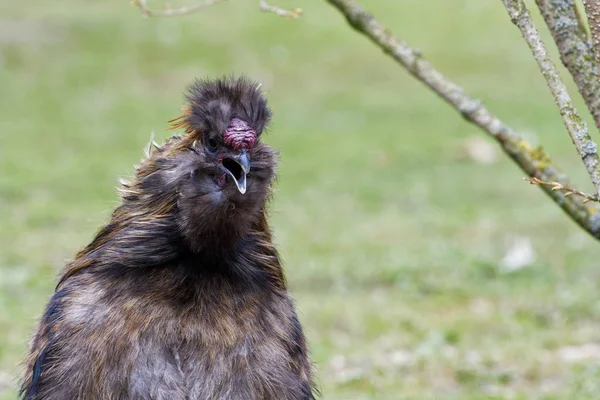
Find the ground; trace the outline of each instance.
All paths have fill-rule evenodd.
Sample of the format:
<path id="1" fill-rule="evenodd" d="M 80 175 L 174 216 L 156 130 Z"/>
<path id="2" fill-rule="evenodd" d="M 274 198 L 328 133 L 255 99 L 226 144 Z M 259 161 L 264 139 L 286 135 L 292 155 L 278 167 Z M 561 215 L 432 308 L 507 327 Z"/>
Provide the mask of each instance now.
<path id="1" fill-rule="evenodd" d="M 310 343 L 324 399 L 594 399 L 600 389 L 600 306 L 598 285 L 600 244 L 580 230 L 537 188 L 522 182 L 523 173 L 502 153 L 478 161 L 467 155 L 473 135 L 484 140 L 476 146 L 484 151 L 491 142 L 360 35 L 352 31 L 338 13 L 323 0 L 281 0 L 281 5 L 304 8 L 305 16 L 295 22 L 259 12 L 254 1 L 231 0 L 192 16 L 176 19 L 143 19 L 127 1 L 0 2 L 0 335 L 0 400 L 14 398 L 18 367 L 34 325 L 53 290 L 57 271 L 88 241 L 116 204 L 116 178 L 129 175 L 154 130 L 159 141 L 167 137 L 166 121 L 179 115 L 183 88 L 194 78 L 240 72 L 262 81 L 276 117 L 266 140 L 281 152 L 279 180 L 271 209 L 272 223 L 296 303 Z M 534 143 L 541 143 L 582 189 L 592 190 L 535 64 L 499 1 L 463 0 L 398 1 L 362 0 L 393 32 L 419 50 L 436 66 Z M 524 242 L 525 267 L 510 269 L 502 261 L 515 240 Z"/>

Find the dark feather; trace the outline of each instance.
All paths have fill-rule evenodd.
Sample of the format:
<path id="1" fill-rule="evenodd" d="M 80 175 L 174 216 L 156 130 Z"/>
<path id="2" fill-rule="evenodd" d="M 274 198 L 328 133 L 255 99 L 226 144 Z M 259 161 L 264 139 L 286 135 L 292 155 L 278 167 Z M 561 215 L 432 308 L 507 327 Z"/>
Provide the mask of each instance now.
<path id="1" fill-rule="evenodd" d="M 219 80 L 198 80 L 187 89 L 186 98 L 189 105 L 189 113 L 186 118 L 186 124 L 194 129 L 218 132 L 224 132 L 232 118 L 239 118 L 248 122 L 257 132 L 259 137 L 270 120 L 271 113 L 264 98 L 260 92 L 258 84 L 245 78 L 236 79 L 232 77 Z"/>

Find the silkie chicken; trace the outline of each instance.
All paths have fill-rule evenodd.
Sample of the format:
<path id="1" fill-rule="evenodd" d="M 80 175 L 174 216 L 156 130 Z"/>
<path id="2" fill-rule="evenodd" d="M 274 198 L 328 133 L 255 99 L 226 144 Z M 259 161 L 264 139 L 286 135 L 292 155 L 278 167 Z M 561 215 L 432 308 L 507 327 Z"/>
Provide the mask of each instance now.
<path id="1" fill-rule="evenodd" d="M 305 338 L 287 289 L 277 250 L 273 245 L 266 211 L 277 162 L 277 153 L 260 140 L 272 114 L 257 85 L 245 79 L 224 78 L 194 82 L 188 90 L 183 116 L 171 121 L 173 128 L 184 130 L 184 135 L 170 137 L 162 146 L 156 145 L 137 168 L 133 180 L 122 184 L 121 204 L 115 209 L 109 222 L 99 230 L 92 241 L 66 267 L 37 327 L 25 365 L 20 397 L 32 400 L 63 400 L 78 399 L 111 400 L 138 399 L 169 400 L 280 400 L 314 399 L 316 395 Z"/>

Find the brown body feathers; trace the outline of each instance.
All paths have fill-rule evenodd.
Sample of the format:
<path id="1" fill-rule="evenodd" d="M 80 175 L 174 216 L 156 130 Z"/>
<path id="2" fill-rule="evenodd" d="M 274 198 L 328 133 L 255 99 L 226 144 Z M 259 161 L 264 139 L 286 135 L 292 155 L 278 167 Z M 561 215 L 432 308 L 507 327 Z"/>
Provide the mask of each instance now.
<path id="1" fill-rule="evenodd" d="M 186 131 L 153 150 L 137 169 L 134 179 L 122 186 L 122 201 L 108 222 L 66 268 L 37 328 L 26 363 L 21 392 L 22 398 L 51 400 L 84 399 L 118 400 L 131 399 L 181 400 L 188 399 L 284 400 L 313 399 L 315 391 L 303 332 L 287 292 L 278 254 L 272 243 L 265 209 L 276 169 L 276 153 L 259 139 L 269 121 L 270 112 L 256 84 L 241 78 L 195 82 L 188 90 L 186 112 L 175 124 Z"/>

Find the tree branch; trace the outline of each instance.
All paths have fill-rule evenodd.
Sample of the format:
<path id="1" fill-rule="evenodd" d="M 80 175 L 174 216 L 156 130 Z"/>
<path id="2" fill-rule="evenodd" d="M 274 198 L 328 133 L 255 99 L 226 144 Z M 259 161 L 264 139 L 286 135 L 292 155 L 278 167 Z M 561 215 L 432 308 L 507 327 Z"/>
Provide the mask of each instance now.
<path id="1" fill-rule="evenodd" d="M 594 48 L 595 48 L 596 62 L 600 65 L 600 0 L 583 0 L 584 7 L 587 17 L 592 37 Z"/>
<path id="2" fill-rule="evenodd" d="M 542 72 L 543 75 L 559 109 L 566 128 L 581 158 L 596 189 L 596 194 L 600 194 L 600 160 L 597 150 L 597 145 L 592 141 L 585 124 L 581 119 L 572 103 L 571 99 L 553 63 L 550 59 L 544 45 L 523 1 L 519 0 L 502 0 L 512 21 L 520 30 Z"/>
<path id="3" fill-rule="evenodd" d="M 148 8 L 147 4 L 147 0 L 133 0 L 131 4 L 140 9 L 140 10 L 145 17 L 174 17 L 188 15 L 196 13 L 203 9 L 226 0 L 205 0 L 193 6 L 173 9 L 166 8 L 159 11 Z M 278 7 L 270 5 L 266 0 L 259 0 L 260 11 L 273 13 L 284 17 L 293 19 L 297 18 L 302 14 L 302 10 L 298 8 L 292 10 L 288 10 Z"/>
<path id="4" fill-rule="evenodd" d="M 301 16 L 303 12 L 300 8 L 297 8 L 292 10 L 288 10 L 268 4 L 266 0 L 259 0 L 259 4 L 261 11 L 274 13 L 280 16 L 293 19 L 297 18 Z"/>
<path id="5" fill-rule="evenodd" d="M 527 178 L 522 178 L 531 184 L 536 185 L 543 185 L 550 186 L 553 191 L 560 191 L 564 192 L 565 197 L 572 195 L 582 196 L 584 204 L 591 201 L 596 202 L 600 202 L 600 198 L 596 195 L 590 195 L 584 192 L 565 186 L 558 182 L 549 182 L 543 181 L 535 177 L 531 177 Z"/>
<path id="6" fill-rule="evenodd" d="M 567 177 L 556 168 L 547 154 L 540 147 L 536 148 L 518 136 L 515 132 L 487 110 L 481 102 L 468 96 L 463 89 L 446 78 L 422 57 L 420 53 L 399 40 L 369 13 L 353 0 L 326 0 L 343 14 L 354 29 L 363 34 L 410 72 L 415 77 L 445 100 L 467 120 L 480 128 L 496 139 L 506 153 L 530 176 L 545 181 L 558 182 L 567 187 L 569 186 Z M 580 197 L 565 196 L 559 191 L 555 191 L 550 187 L 542 185 L 541 187 L 570 217 L 595 238 L 600 239 L 600 214 L 591 204 L 584 204 Z"/>
<path id="7" fill-rule="evenodd" d="M 600 82 L 597 63 L 592 45 L 588 38 L 586 29 L 576 6 L 573 0 L 535 0 L 558 48 L 563 63 L 572 76 L 586 104 L 594 119 L 596 127 L 600 128 Z"/>
<path id="8" fill-rule="evenodd" d="M 165 8 L 165 9 L 160 11 L 156 10 L 152 10 L 148 8 L 147 4 L 147 0 L 133 0 L 132 5 L 137 6 L 145 17 L 174 17 L 188 15 L 198 12 L 203 9 L 226 0 L 206 0 L 193 6 L 174 9 Z"/>

